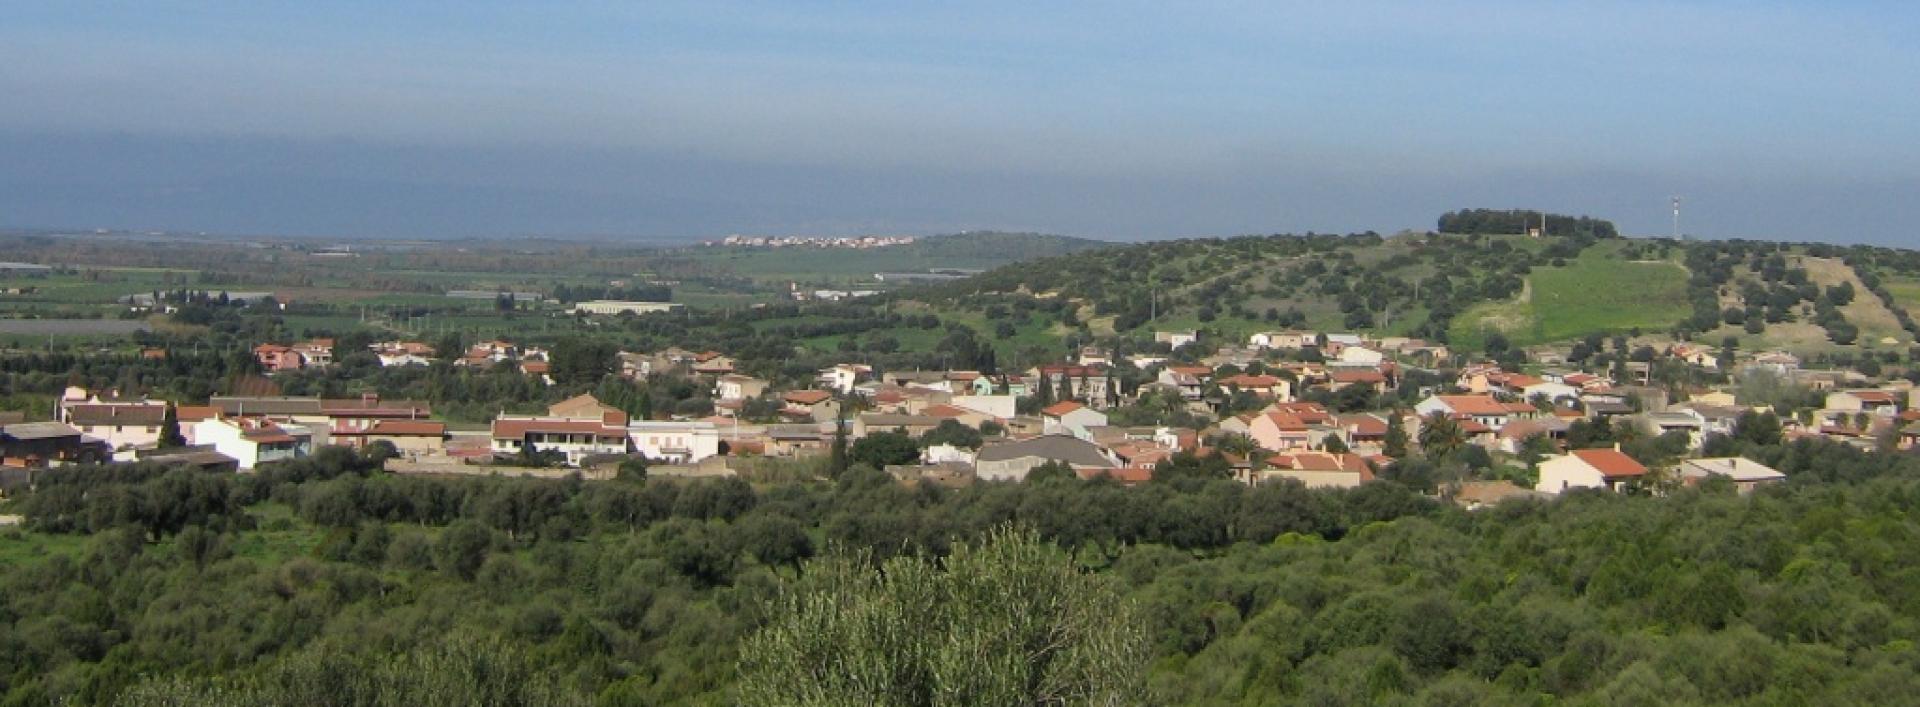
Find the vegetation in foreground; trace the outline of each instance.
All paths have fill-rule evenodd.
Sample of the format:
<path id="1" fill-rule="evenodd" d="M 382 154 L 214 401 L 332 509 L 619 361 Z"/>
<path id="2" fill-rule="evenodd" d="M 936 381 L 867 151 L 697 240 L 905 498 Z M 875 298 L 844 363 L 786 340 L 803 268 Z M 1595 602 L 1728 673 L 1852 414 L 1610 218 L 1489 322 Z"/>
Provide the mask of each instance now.
<path id="1" fill-rule="evenodd" d="M 1715 484 L 1662 498 L 1589 494 L 1468 514 L 1415 493 L 1427 480 L 1397 476 L 1350 491 L 1313 492 L 1291 484 L 1248 488 L 1226 479 L 1218 460 L 1179 457 L 1156 481 L 1133 489 L 1042 472 L 1025 484 L 983 484 L 959 491 L 902 484 L 858 466 L 831 482 L 773 484 L 436 479 L 392 476 L 341 450 L 246 477 L 140 467 L 59 475 L 15 505 L 30 527 L 0 536 L 0 545 L 35 542 L 46 549 L 0 573 L 0 704 L 731 704 L 842 704 L 811 689 L 830 684 L 917 685 L 910 693 L 862 692 L 864 704 L 940 704 L 946 688 L 1010 695 L 992 678 L 1010 654 L 996 650 L 1064 626 L 1070 642 L 1027 685 L 1088 684 L 1111 693 L 1071 692 L 1064 703 L 1161 704 L 1892 704 L 1920 692 L 1920 558 L 1906 550 L 1920 530 L 1920 463 L 1910 456 L 1870 455 L 1825 442 L 1717 441 L 1789 473 L 1789 483 L 1745 498 Z M 1128 655 L 1135 631 L 1145 659 L 1130 662 L 1139 693 L 1103 659 Z M 1030 529 L 1043 544 L 991 540 L 1009 524 Z M 1024 616 L 1037 633 L 981 632 Z M 830 636 L 840 659 L 826 662 L 811 635 Z M 983 537 L 978 555 L 955 549 Z"/>

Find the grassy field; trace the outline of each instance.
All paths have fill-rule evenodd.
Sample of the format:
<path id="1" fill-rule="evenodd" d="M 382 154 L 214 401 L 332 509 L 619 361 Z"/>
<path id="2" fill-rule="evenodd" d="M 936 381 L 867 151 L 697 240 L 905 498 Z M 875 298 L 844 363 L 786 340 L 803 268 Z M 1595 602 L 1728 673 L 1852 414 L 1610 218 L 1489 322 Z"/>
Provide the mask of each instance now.
<path id="1" fill-rule="evenodd" d="M 1895 278 L 1891 277 L 1883 280 L 1883 286 L 1893 295 L 1897 305 L 1912 312 L 1920 311 L 1920 279 Z"/>
<path id="2" fill-rule="evenodd" d="M 19 528 L 0 529 L 0 568 L 25 568 L 44 562 L 53 557 L 61 556 L 70 558 L 77 557 L 87 545 L 88 537 L 83 535 L 58 535 L 32 532 Z"/>
<path id="3" fill-rule="evenodd" d="M 1517 300 L 1480 304 L 1455 317 L 1449 339 L 1458 350 L 1481 350 L 1487 332 L 1496 330 L 1505 333 L 1513 343 L 1521 345 L 1568 340 L 1596 332 L 1621 332 L 1633 329 L 1665 329 L 1687 317 L 1690 311 L 1686 290 L 1687 272 L 1675 263 L 1626 261 L 1590 253 L 1562 268 L 1536 268 L 1529 277 L 1527 291 Z"/>

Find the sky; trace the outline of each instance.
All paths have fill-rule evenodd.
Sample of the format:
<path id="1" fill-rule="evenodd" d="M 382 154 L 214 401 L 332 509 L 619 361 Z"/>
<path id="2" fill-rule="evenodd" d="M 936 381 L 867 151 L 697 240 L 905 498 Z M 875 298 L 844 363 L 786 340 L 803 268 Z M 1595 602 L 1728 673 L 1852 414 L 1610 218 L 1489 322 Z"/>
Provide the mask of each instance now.
<path id="1" fill-rule="evenodd" d="M 1696 236 L 1920 245 L 1908 225 L 1920 220 L 1919 5 L 1888 2 L 1127 2 L 496 2 L 0 1 L 0 226 L 397 238 L 581 236 L 672 240 L 746 234 L 940 233 L 971 229 L 1027 230 L 1120 240 L 1290 232 L 1428 229 L 1441 212 L 1461 207 L 1534 208 L 1613 219 L 1629 235 L 1670 233 L 1669 196 L 1683 196 L 1682 230 Z"/>

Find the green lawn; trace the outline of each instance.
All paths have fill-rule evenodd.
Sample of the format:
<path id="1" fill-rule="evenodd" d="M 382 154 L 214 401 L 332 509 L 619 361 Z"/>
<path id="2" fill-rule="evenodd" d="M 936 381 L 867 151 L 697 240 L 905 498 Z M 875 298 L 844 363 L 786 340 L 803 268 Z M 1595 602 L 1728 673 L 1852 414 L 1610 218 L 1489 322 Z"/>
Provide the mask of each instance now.
<path id="1" fill-rule="evenodd" d="M 1668 328 L 1690 315 L 1686 271 L 1675 263 L 1625 261 L 1590 253 L 1564 267 L 1536 268 L 1529 277 L 1530 294 L 1520 300 L 1478 304 L 1454 319 L 1449 341 L 1462 350 L 1480 350 L 1488 331 L 1500 330 L 1518 345 L 1570 340 L 1592 333 L 1621 332 L 1636 328 L 1655 330 Z"/>

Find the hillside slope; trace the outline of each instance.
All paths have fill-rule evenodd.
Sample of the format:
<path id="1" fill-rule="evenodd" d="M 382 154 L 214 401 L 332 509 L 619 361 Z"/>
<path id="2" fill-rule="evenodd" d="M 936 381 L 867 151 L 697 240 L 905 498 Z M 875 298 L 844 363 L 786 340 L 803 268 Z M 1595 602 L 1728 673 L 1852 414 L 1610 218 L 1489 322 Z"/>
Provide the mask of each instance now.
<path id="1" fill-rule="evenodd" d="M 1904 346 L 1914 341 L 1914 322 L 1888 287 L 1920 281 L 1920 252 L 1881 248 L 1743 241 L 1695 242 L 1568 236 L 1408 233 L 1389 237 L 1366 233 L 1341 236 L 1308 234 L 1148 242 L 1016 263 L 964 280 L 902 292 L 901 296 L 982 331 L 1031 340 L 1035 331 L 1027 316 L 1037 302 L 1047 305 L 1048 328 L 1075 331 L 1081 341 L 1115 336 L 1149 342 L 1154 330 L 1199 329 L 1222 341 L 1242 340 L 1253 332 L 1290 327 L 1419 337 L 1452 343 L 1457 350 L 1480 351 L 1496 331 L 1511 345 L 1569 342 L 1593 335 L 1647 333 L 1714 342 L 1736 335 L 1746 345 L 1775 345 L 1798 349 Z"/>

